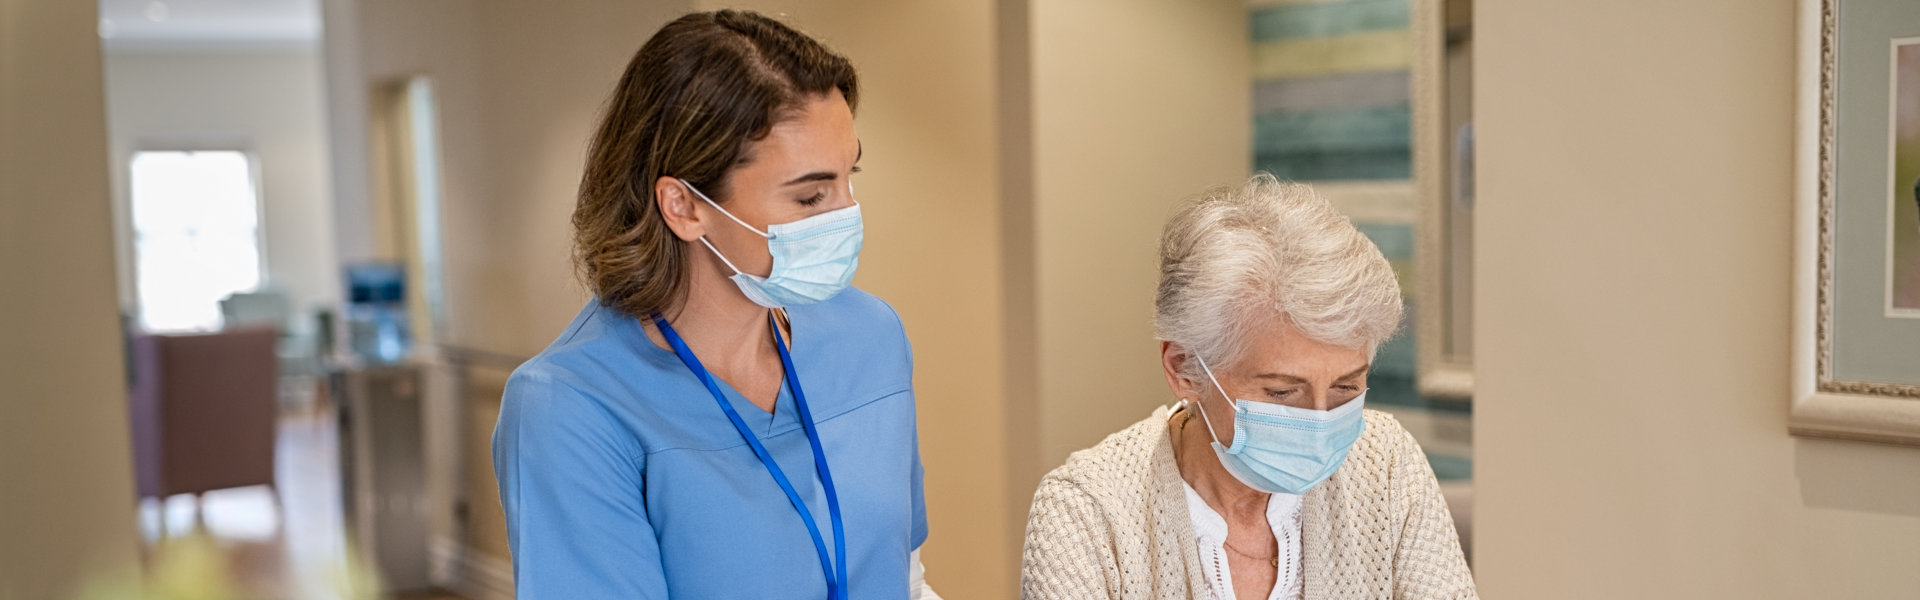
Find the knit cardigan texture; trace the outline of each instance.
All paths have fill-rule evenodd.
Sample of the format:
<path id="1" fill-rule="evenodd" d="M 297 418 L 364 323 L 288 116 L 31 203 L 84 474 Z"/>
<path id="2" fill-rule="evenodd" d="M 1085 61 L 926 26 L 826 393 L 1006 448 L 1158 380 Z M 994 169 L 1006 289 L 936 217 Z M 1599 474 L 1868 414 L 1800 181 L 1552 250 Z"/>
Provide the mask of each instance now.
<path id="1" fill-rule="evenodd" d="M 1078 452 L 1045 477 L 1032 503 L 1024 544 L 1022 578 L 1023 599 L 1053 600 L 1206 598 L 1205 578 L 1169 434 L 1168 409 L 1163 406 L 1148 418 L 1106 438 L 1096 446 Z M 1388 599 L 1477 599 L 1477 593 L 1438 483 L 1416 440 L 1390 415 L 1366 409 L 1364 432 L 1336 472 L 1301 498 L 1302 573 L 1305 600 Z"/>

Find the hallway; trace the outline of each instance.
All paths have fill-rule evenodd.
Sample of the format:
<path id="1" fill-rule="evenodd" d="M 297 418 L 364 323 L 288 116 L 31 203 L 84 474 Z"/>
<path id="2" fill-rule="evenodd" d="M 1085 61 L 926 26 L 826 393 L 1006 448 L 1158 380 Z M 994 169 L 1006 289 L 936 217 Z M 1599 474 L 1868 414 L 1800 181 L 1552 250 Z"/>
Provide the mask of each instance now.
<path id="1" fill-rule="evenodd" d="M 363 570 L 349 569 L 347 530 L 342 508 L 339 439 L 333 411 L 322 403 L 306 403 L 314 407 L 282 414 L 276 439 L 276 490 L 261 486 L 209 491 L 197 502 L 189 495 L 140 502 L 138 519 L 148 564 L 163 572 L 196 559 L 173 554 L 173 548 L 186 548 L 182 554 L 200 552 L 210 543 L 241 597 L 278 600 L 332 600 L 356 596 L 350 592 L 374 587 Z M 425 600 L 466 600 L 445 590 L 429 590 L 389 597 Z"/>

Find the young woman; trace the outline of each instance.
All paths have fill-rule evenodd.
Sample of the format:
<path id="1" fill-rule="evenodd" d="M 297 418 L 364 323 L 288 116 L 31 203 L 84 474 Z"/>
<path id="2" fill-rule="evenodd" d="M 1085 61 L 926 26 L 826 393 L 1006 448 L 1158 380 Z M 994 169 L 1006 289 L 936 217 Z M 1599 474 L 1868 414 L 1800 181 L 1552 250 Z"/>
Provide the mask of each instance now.
<path id="1" fill-rule="evenodd" d="M 661 28 L 635 55 L 608 103 L 591 147 L 573 219 L 578 264 L 595 296 L 549 348 L 519 368 L 509 381 L 494 438 L 495 469 L 507 517 L 518 597 L 524 600 L 607 598 L 932 598 L 920 580 L 918 549 L 927 537 L 908 344 L 899 318 L 885 302 L 849 286 L 862 244 L 861 215 L 850 184 L 862 151 L 852 121 L 859 94 L 855 72 L 847 59 L 775 20 L 751 12 L 720 11 L 686 15 Z"/>

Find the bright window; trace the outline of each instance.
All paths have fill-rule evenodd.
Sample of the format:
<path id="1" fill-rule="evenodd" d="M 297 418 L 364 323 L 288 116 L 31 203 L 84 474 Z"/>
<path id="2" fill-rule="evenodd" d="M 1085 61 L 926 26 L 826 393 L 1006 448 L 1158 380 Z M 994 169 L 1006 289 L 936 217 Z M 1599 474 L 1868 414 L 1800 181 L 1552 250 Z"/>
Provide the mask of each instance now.
<path id="1" fill-rule="evenodd" d="M 239 151 L 164 151 L 136 153 L 132 159 L 130 186 L 140 324 L 151 331 L 201 331 L 218 329 L 222 323 L 219 301 L 232 293 L 257 290 L 261 283 L 260 221 L 254 180 L 248 156 Z"/>

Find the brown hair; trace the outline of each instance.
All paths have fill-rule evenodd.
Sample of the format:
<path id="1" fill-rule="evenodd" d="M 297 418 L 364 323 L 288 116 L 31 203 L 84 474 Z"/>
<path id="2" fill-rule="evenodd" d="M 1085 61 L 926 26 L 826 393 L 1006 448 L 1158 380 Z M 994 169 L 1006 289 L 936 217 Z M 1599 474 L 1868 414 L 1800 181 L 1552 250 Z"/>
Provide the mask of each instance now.
<path id="1" fill-rule="evenodd" d="M 654 195 L 655 180 L 666 175 L 686 180 L 721 203 L 728 195 L 728 173 L 741 162 L 747 144 L 764 138 L 775 124 L 792 115 L 804 100 L 839 90 L 850 107 L 857 106 L 857 77 L 850 62 L 817 41 L 769 17 L 749 11 L 725 10 L 688 14 L 663 26 L 635 53 L 605 107 L 590 147 L 573 217 L 576 263 L 587 285 L 603 303 L 635 317 L 671 310 L 683 300 L 687 283 L 688 248 L 667 226 Z"/>

